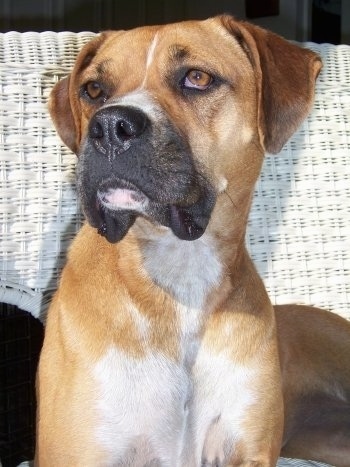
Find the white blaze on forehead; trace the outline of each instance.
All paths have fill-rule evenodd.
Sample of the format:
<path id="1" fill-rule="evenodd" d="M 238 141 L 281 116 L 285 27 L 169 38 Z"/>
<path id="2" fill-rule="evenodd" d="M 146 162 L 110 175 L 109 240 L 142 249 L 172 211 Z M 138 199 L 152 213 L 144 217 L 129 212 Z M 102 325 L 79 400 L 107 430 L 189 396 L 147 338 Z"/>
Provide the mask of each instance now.
<path id="1" fill-rule="evenodd" d="M 158 42 L 158 33 L 156 33 L 154 38 L 148 50 L 146 66 L 146 70 L 148 69 L 153 60 L 155 53 L 155 49 Z"/>
<path id="2" fill-rule="evenodd" d="M 144 79 L 142 83 L 141 87 L 142 89 L 145 85 L 147 77 L 147 73 L 150 66 L 154 59 L 155 54 L 155 50 L 158 42 L 158 33 L 156 33 L 150 46 L 148 50 L 146 62 L 146 66 L 145 75 Z"/>

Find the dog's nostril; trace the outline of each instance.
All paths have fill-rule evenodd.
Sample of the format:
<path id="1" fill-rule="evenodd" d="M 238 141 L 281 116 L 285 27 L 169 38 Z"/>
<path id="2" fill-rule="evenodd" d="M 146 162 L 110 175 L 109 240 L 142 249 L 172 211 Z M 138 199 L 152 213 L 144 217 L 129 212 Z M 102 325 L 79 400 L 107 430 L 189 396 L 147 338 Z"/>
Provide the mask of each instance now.
<path id="1" fill-rule="evenodd" d="M 135 131 L 135 130 L 129 122 L 122 120 L 122 121 L 116 123 L 116 133 L 118 137 L 122 140 L 125 140 L 130 138 L 136 136 Z"/>
<path id="2" fill-rule="evenodd" d="M 147 120 L 143 114 L 139 112 L 135 112 L 125 113 L 125 117 L 120 119 L 116 123 L 116 135 L 121 141 L 126 140 L 134 137 L 138 137 L 145 131 Z"/>
<path id="3" fill-rule="evenodd" d="M 91 126 L 90 124 L 89 133 L 90 137 L 94 139 L 99 139 L 103 138 L 104 134 L 103 128 L 101 124 L 97 121 L 95 120 Z"/>

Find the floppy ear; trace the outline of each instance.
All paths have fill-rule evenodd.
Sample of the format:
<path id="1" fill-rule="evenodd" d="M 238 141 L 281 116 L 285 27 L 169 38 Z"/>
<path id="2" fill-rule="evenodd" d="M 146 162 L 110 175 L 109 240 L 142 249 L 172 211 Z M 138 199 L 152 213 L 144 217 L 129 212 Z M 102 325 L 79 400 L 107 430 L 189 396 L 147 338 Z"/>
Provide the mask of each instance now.
<path id="1" fill-rule="evenodd" d="M 78 150 L 78 132 L 70 103 L 69 94 L 69 88 L 70 76 L 69 76 L 57 82 L 51 92 L 49 102 L 49 111 L 57 132 L 64 143 L 76 154 Z"/>
<path id="2" fill-rule="evenodd" d="M 316 79 L 322 66 L 320 57 L 310 50 L 298 46 L 271 32 L 246 22 L 238 22 L 229 17 L 223 17 L 223 24 L 238 40 L 246 51 L 252 63 L 256 73 L 259 97 L 259 126 L 262 133 L 264 146 L 267 152 L 277 154 L 310 112 L 313 102 Z"/>
<path id="3" fill-rule="evenodd" d="M 77 154 L 81 138 L 81 133 L 80 120 L 81 112 L 79 100 L 79 90 L 77 87 L 77 79 L 80 72 L 89 65 L 101 44 L 105 39 L 107 33 L 105 32 L 88 42 L 82 49 L 78 56 L 71 74 L 57 83 L 52 89 L 49 100 L 49 111 L 54 124 L 57 131 L 62 140 L 73 152 Z"/>

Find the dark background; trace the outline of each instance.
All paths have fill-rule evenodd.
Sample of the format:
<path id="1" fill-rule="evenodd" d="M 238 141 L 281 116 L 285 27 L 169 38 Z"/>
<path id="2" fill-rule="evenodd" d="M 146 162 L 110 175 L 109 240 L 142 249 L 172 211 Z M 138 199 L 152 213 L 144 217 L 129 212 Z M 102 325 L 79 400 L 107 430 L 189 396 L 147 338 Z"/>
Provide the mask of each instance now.
<path id="1" fill-rule="evenodd" d="M 107 29 L 125 29 L 147 24 L 158 24 L 177 21 L 185 19 L 204 18 L 225 12 L 233 14 L 240 18 L 250 20 L 264 27 L 271 29 L 289 39 L 300 40 L 311 40 L 317 42 L 328 42 L 336 44 L 341 43 L 341 5 L 345 0 L 296 0 L 290 1 L 282 0 L 101 0 L 0 0 L 0 32 L 15 30 L 20 31 L 42 31 L 46 30 L 59 31 L 92 31 L 97 32 Z M 301 10 L 308 11 L 307 25 L 301 35 L 299 30 Z"/>

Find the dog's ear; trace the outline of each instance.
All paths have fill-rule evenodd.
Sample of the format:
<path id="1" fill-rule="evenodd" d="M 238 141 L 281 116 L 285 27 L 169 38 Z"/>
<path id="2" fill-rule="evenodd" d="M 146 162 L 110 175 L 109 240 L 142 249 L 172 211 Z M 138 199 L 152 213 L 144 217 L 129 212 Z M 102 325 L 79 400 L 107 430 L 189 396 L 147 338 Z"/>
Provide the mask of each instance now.
<path id="1" fill-rule="evenodd" d="M 246 22 L 237 22 L 231 17 L 222 17 L 223 25 L 234 35 L 246 52 L 255 70 L 260 103 L 259 112 L 259 126 L 262 133 L 264 147 L 268 152 L 276 154 L 281 150 L 283 146 L 310 112 L 313 102 L 316 79 L 322 66 L 319 56 L 310 50 L 298 46 L 271 32 Z"/>
<path id="2" fill-rule="evenodd" d="M 69 94 L 69 90 L 70 76 L 60 80 L 54 87 L 51 92 L 49 102 L 49 110 L 52 120 L 59 135 L 63 142 L 75 153 L 77 153 L 78 145 L 77 131 L 70 103 Z"/>
<path id="3" fill-rule="evenodd" d="M 49 100 L 49 111 L 54 124 L 57 131 L 62 140 L 73 152 L 77 154 L 81 137 L 81 131 L 80 118 L 81 112 L 79 100 L 79 90 L 76 86 L 78 75 L 82 70 L 88 66 L 108 33 L 104 33 L 91 40 L 83 47 L 76 60 L 72 73 L 68 76 L 60 80 L 52 89 Z"/>

